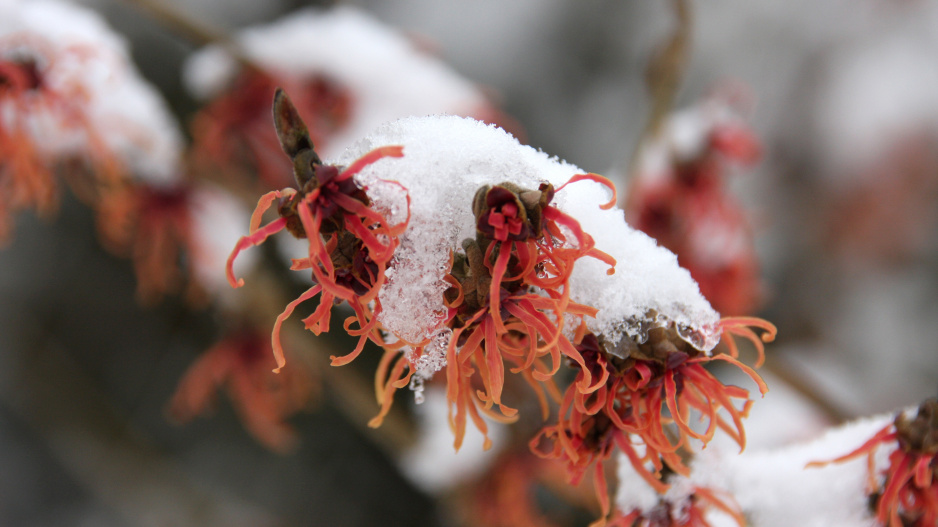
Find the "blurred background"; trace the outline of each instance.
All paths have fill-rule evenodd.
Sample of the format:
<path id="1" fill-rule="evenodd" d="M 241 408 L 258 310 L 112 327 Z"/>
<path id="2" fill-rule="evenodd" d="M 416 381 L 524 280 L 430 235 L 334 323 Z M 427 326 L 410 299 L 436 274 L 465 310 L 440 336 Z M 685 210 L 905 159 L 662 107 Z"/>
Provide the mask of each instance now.
<path id="1" fill-rule="evenodd" d="M 749 215 L 762 279 L 759 314 L 780 329 L 766 376 L 773 393 L 755 405 L 750 426 L 755 448 L 813 436 L 824 426 L 916 404 L 938 389 L 938 235 L 938 3 L 912 0 L 790 0 L 785 2 L 712 0 L 691 2 L 689 54 L 673 107 L 692 107 L 727 85 L 745 93 L 745 117 L 762 146 L 759 163 L 730 173 L 731 191 Z M 100 248 L 93 213 L 67 194 L 56 217 L 44 221 L 27 212 L 17 216 L 14 239 L 0 256 L 0 524 L 65 526 L 304 525 L 469 525 L 450 495 L 452 487 L 399 468 L 412 463 L 397 443 L 364 426 L 378 408 L 356 403 L 355 386 L 368 385 L 378 357 L 356 361 L 342 380 L 330 380 L 326 353 L 312 358 L 322 375 L 314 402 L 290 419 L 300 443 L 287 455 L 267 449 L 246 432 L 226 396 L 220 396 L 212 414 L 177 427 L 167 417 L 166 406 L 188 366 L 219 338 L 219 317 L 174 295 L 144 307 L 137 299 L 133 266 Z M 402 32 L 478 86 L 523 130 L 525 142 L 593 172 L 609 175 L 623 189 L 652 107 L 645 71 L 678 25 L 671 1 L 481 0 L 461 3 L 424 0 L 347 1 Z M 148 0 L 84 1 L 130 41 L 138 69 L 163 94 L 184 127 L 204 103 L 189 93 L 182 80 L 183 63 L 204 43 L 152 8 L 162 4 L 223 35 L 272 21 L 313 3 L 294 0 Z M 535 497 L 555 525 L 586 525 L 596 511 L 557 504 L 547 489 Z M 415 416 L 403 411 L 403 428 L 414 428 Z M 333 335 L 338 349 L 349 344 Z"/>

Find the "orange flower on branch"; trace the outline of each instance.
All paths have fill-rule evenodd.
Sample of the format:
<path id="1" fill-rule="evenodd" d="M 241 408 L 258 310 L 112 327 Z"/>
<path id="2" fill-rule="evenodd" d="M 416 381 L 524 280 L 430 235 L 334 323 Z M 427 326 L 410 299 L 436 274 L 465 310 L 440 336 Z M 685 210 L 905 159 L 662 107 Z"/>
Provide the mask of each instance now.
<path id="1" fill-rule="evenodd" d="M 501 401 L 505 378 L 505 360 L 514 364 L 511 373 L 526 371 L 537 381 L 548 381 L 560 369 L 562 355 L 577 363 L 586 374 L 579 387 L 584 392 L 592 392 L 604 382 L 604 377 L 593 381 L 580 354 L 562 331 L 566 316 L 581 317 L 595 314 L 595 309 L 569 301 L 569 276 L 577 259 L 588 255 L 615 266 L 615 260 L 595 248 L 591 237 L 582 230 L 576 220 L 550 205 L 555 192 L 551 184 L 542 184 L 538 190 L 523 189 L 509 182 L 493 186 L 484 186 L 477 191 L 473 203 L 477 233 L 476 240 L 467 239 L 462 243 L 466 254 L 455 256 L 449 280 L 452 286 L 448 292 L 451 315 L 449 323 L 453 333 L 447 349 L 447 375 L 451 425 L 454 431 L 456 449 L 462 443 L 467 411 L 483 433 L 484 425 L 476 410 L 478 403 L 486 413 L 493 405 L 498 406 L 501 416 L 490 415 L 499 419 L 513 419 L 517 411 Z M 593 173 L 572 177 L 568 183 L 589 179 L 611 187 L 610 183 Z M 475 392 L 467 383 L 477 370 L 485 389 Z M 543 372 L 537 359 L 546 355 L 552 359 L 552 369 Z M 569 243 L 560 226 L 573 234 L 573 243 Z M 614 204 L 614 200 L 602 207 L 608 208 Z M 530 292 L 533 286 L 539 293 Z"/>
<path id="2" fill-rule="evenodd" d="M 738 352 L 733 335 L 740 335 L 752 342 L 758 353 L 756 368 L 765 360 L 763 342 L 773 341 L 777 330 L 772 324 L 755 318 L 736 319 L 727 317 L 720 324 L 730 353 L 711 355 L 703 354 L 669 332 L 660 329 L 650 331 L 647 343 L 639 346 L 626 361 L 622 377 L 623 385 L 614 397 L 620 400 L 606 404 L 611 416 L 616 421 L 616 408 L 629 408 L 635 433 L 641 436 L 647 446 L 661 452 L 672 452 L 687 444 L 690 438 L 700 440 L 704 445 L 710 441 L 719 427 L 743 448 L 746 442 L 742 419 L 747 416 L 752 403 L 747 390 L 733 386 L 726 386 L 702 366 L 708 362 L 719 360 L 729 362 L 744 371 L 758 386 L 763 395 L 769 390 L 757 373 L 737 360 Z M 700 414 L 699 419 L 707 428 L 701 433 L 692 427 L 690 421 L 691 408 Z M 676 440 L 669 439 L 662 424 L 670 421 L 676 425 Z M 688 470 L 681 464 L 668 463 L 671 469 L 686 476 Z M 760 339 L 748 326 L 757 326 L 765 332 Z M 719 414 L 721 409 L 731 417 L 732 425 Z M 742 408 L 738 408 L 734 401 L 743 401 Z M 668 416 L 667 420 L 662 416 L 666 409 Z"/>
<path id="3" fill-rule="evenodd" d="M 232 265 L 241 250 L 261 244 L 270 236 L 285 229 L 296 237 L 309 241 L 307 257 L 294 260 L 293 270 L 310 270 L 314 285 L 286 307 L 275 323 L 272 341 L 278 372 L 285 364 L 279 337 L 280 326 L 299 304 L 321 294 L 319 306 L 312 315 L 304 319 L 305 326 L 316 334 L 328 331 L 332 302 L 346 300 L 356 313 L 345 322 L 345 330 L 360 338 L 358 346 L 347 356 L 332 358 L 333 365 L 343 365 L 358 356 L 368 338 L 383 345 L 375 315 L 381 306 L 370 307 L 385 279 L 385 272 L 397 245 L 397 236 L 405 230 L 407 221 L 391 226 L 381 213 L 372 209 L 364 188 L 353 177 L 365 167 L 387 157 L 402 157 L 402 147 L 384 147 L 372 151 L 345 168 L 323 164 L 316 153 L 304 123 L 283 91 L 278 91 L 274 102 L 274 119 L 283 149 L 292 159 L 298 188 L 270 192 L 261 198 L 252 216 L 249 235 L 241 238 L 228 258 L 227 275 L 232 288 L 243 285 L 243 280 L 235 279 Z M 279 198 L 279 218 L 261 227 L 261 215 Z M 350 328 L 357 321 L 358 329 Z"/>
<path id="4" fill-rule="evenodd" d="M 745 213 L 726 187 L 727 175 L 732 166 L 751 167 L 761 156 L 759 141 L 723 101 L 711 101 L 672 117 L 670 127 L 673 131 L 646 149 L 646 165 L 631 184 L 625 209 L 627 222 L 655 239 L 678 256 L 681 266 L 689 270 L 704 295 L 717 311 L 731 315 L 750 314 L 760 301 L 759 268 L 752 242 L 752 234 Z M 687 135 L 689 130 L 695 131 L 693 146 L 688 147 L 686 137 L 676 138 L 681 134 Z"/>
<path id="5" fill-rule="evenodd" d="M 20 210 L 32 208 L 41 214 L 47 213 L 54 209 L 57 201 L 51 170 L 37 151 L 32 138 L 27 132 L 23 117 L 11 123 L 6 119 L 0 120 L 0 159 L 4 160 L 0 165 L 0 240 L 7 238 L 11 229 L 10 218 Z M 40 72 L 35 62 L 28 60 L 0 60 L 0 104 L 21 106 L 20 111 L 27 108 L 31 97 L 26 94 L 41 90 Z"/>
<path id="6" fill-rule="evenodd" d="M 762 363 L 763 343 L 775 337 L 775 326 L 758 319 L 724 319 L 721 324 L 730 355 L 708 355 L 695 349 L 677 335 L 672 327 L 649 330 L 647 342 L 638 344 L 623 358 L 609 354 L 596 336 L 588 333 L 581 338 L 577 348 L 595 377 L 602 375 L 603 384 L 594 392 L 584 392 L 575 386 L 583 377 L 582 370 L 575 381 L 567 390 L 558 413 L 558 423 L 544 428 L 531 443 L 532 450 L 545 457 L 564 459 L 567 464 L 571 481 L 576 484 L 591 466 L 604 517 L 609 511 L 602 464 L 618 446 L 638 474 L 657 492 L 662 493 L 669 487 L 661 480 L 665 470 L 688 476 L 689 470 L 682 459 L 680 450 L 689 446 L 690 437 L 707 444 L 719 427 L 742 447 L 746 444 L 742 420 L 748 413 L 751 404 L 748 391 L 737 387 L 724 385 L 703 367 L 706 362 L 717 359 L 727 361 L 739 367 L 755 381 L 763 394 L 768 390 L 755 371 L 735 360 L 738 354 L 733 335 L 751 339 L 759 354 L 757 365 Z M 692 409 L 707 426 L 703 432 L 695 430 L 690 423 Z M 759 327 L 766 332 L 760 339 L 749 326 Z M 544 439 L 551 442 L 552 448 L 543 451 L 541 444 Z M 720 415 L 720 410 L 729 414 L 732 424 Z M 743 401 L 742 408 L 738 408 L 736 401 Z"/>
<path id="7" fill-rule="evenodd" d="M 271 74 L 252 67 L 245 67 L 228 91 L 220 95 L 197 114 L 192 123 L 194 142 L 193 150 L 197 160 L 214 165 L 219 171 L 230 172 L 250 167 L 262 183 L 269 188 L 280 188 L 289 183 L 290 161 L 282 156 L 276 132 L 270 126 L 271 102 L 278 86 L 287 86 L 299 115 L 307 125 L 311 143 L 321 145 L 348 123 L 352 101 L 348 92 L 326 78 L 318 76 L 299 81 L 274 78 Z"/>
<path id="8" fill-rule="evenodd" d="M 123 198 L 127 221 L 133 224 L 125 232 L 112 235 L 110 242 L 118 251 L 129 252 L 138 281 L 137 296 L 145 302 L 153 302 L 168 293 L 178 290 L 184 276 L 190 275 L 194 259 L 198 257 L 198 245 L 193 238 L 193 220 L 190 209 L 193 196 L 191 187 L 182 185 L 166 188 L 158 188 L 147 185 L 137 185 L 129 188 Z M 185 273 L 181 268 L 180 254 L 186 252 L 189 270 Z M 192 293 L 197 289 L 196 283 L 190 283 Z"/>
<path id="9" fill-rule="evenodd" d="M 0 241 L 8 235 L 13 214 L 31 208 L 41 215 L 53 212 L 58 202 L 59 179 L 64 180 L 78 198 L 95 208 L 105 236 L 110 223 L 123 221 L 119 201 L 130 176 L 165 178 L 177 171 L 181 139 L 176 123 L 156 91 L 139 77 L 131 61 L 125 44 L 94 11 L 64 2 L 4 2 L 0 8 L 0 81 L 0 202 Z"/>
<path id="10" fill-rule="evenodd" d="M 182 378 L 166 410 L 175 422 L 186 423 L 212 406 L 216 391 L 225 388 L 245 427 L 259 441 L 272 450 L 286 452 L 295 447 L 298 439 L 291 426 L 284 421 L 307 405 L 313 390 L 313 384 L 308 372 L 302 368 L 294 368 L 280 376 L 271 372 L 270 358 L 272 353 L 270 341 L 255 330 L 243 330 L 229 334 L 192 364 Z"/>
<path id="11" fill-rule="evenodd" d="M 58 164 L 68 160 L 77 160 L 91 165 L 91 181 L 83 181 L 74 173 L 66 173 L 80 196 L 89 200 L 102 199 L 119 181 L 121 174 L 116 157 L 106 146 L 92 124 L 83 105 L 91 99 L 76 79 L 69 85 L 63 85 L 61 81 L 54 85 L 44 80 L 51 68 L 56 67 L 56 61 L 79 62 L 95 51 L 78 47 L 62 52 L 62 57 L 52 57 L 52 47 L 35 40 L 31 42 L 37 52 L 47 52 L 41 59 L 32 57 L 25 51 L 0 57 L 0 106 L 4 111 L 4 119 L 0 119 L 0 240 L 9 236 L 11 217 L 21 210 L 34 209 L 41 215 L 54 212 L 58 202 L 58 186 L 53 176 Z M 74 151 L 65 138 L 81 135 L 87 144 L 83 151 Z M 36 123 L 47 119 L 59 128 L 48 129 Z M 6 46 L 14 44 L 12 40 L 0 44 Z"/>

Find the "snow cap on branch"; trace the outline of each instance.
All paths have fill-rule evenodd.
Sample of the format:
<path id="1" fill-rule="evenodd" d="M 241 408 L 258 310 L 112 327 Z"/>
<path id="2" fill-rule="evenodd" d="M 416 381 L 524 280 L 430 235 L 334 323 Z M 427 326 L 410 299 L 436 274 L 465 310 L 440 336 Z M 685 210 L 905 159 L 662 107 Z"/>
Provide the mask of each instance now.
<path id="1" fill-rule="evenodd" d="M 377 146 L 403 145 L 403 158 L 382 160 L 366 167 L 357 177 L 377 208 L 386 211 L 390 223 L 403 220 L 406 209 L 405 197 L 399 185 L 386 183 L 394 180 L 407 189 L 410 200 L 410 224 L 401 239 L 379 297 L 383 310 L 378 317 L 385 330 L 408 342 L 418 342 L 437 335 L 446 343 L 444 291 L 449 287 L 444 277 L 449 271 L 451 253 L 460 251 L 461 240 L 477 235 L 472 202 L 478 188 L 507 181 L 524 188 L 536 189 L 543 181 L 559 187 L 575 175 L 587 172 L 520 143 L 507 132 L 471 119 L 443 116 L 404 119 L 383 126 L 343 153 L 336 163 L 348 164 Z M 578 260 L 570 280 L 571 300 L 599 309 L 596 318 L 586 317 L 589 330 L 614 345 L 626 334 L 641 338 L 648 328 L 673 323 L 696 345 L 709 350 L 719 339 L 718 314 L 710 308 L 687 271 L 679 267 L 675 256 L 648 237 L 626 226 L 621 209 L 601 210 L 600 206 L 611 198 L 606 186 L 584 179 L 557 191 L 553 205 L 579 222 L 584 231 L 595 238 L 596 248 L 617 258 L 616 273 L 608 275 L 609 265 L 592 257 Z M 444 362 L 443 349 L 426 352 L 428 373 L 438 370 Z"/>

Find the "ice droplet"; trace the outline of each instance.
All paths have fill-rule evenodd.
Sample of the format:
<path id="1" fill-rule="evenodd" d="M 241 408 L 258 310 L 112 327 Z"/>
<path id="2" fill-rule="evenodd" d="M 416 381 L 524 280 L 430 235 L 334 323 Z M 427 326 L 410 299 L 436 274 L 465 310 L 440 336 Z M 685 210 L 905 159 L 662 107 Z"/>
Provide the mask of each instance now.
<path id="1" fill-rule="evenodd" d="M 415 374 L 411 379 L 409 387 L 414 395 L 414 402 L 419 405 L 425 403 L 424 384 L 424 378 Z"/>

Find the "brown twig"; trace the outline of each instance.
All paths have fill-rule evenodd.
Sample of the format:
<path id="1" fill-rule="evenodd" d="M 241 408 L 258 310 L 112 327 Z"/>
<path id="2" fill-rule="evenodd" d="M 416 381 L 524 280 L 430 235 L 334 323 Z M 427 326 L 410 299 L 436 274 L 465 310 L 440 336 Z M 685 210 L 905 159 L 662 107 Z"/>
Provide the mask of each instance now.
<path id="1" fill-rule="evenodd" d="M 180 36 L 198 46 L 216 45 L 222 47 L 231 57 L 245 65 L 252 67 L 258 67 L 244 53 L 240 45 L 227 32 L 208 23 L 200 21 L 160 0 L 122 0 L 126 3 L 135 7 Z"/>
<path id="2" fill-rule="evenodd" d="M 128 4 L 132 5 L 165 25 L 184 38 L 200 46 L 218 43 L 231 42 L 225 32 L 202 21 L 198 21 L 174 8 L 159 0 L 123 0 Z"/>

